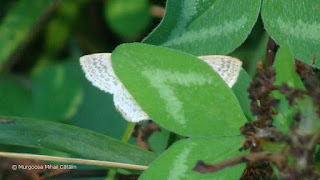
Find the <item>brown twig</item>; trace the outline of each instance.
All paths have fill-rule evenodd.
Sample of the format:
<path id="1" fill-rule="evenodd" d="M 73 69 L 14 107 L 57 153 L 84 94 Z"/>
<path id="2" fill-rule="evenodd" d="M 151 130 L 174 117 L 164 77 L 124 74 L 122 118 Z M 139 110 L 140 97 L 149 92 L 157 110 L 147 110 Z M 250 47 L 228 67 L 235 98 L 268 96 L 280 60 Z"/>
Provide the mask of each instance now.
<path id="1" fill-rule="evenodd" d="M 152 149 L 149 144 L 148 141 L 148 140 L 155 131 L 160 131 L 160 130 L 152 120 L 148 121 L 146 125 L 138 126 L 137 125 L 134 134 L 137 138 L 137 145 L 142 148 L 147 150 L 152 151 Z"/>
<path id="2" fill-rule="evenodd" d="M 316 62 L 316 56 L 314 52 L 312 56 L 312 61 L 311 65 L 314 65 Z"/>
<path id="3" fill-rule="evenodd" d="M 252 153 L 239 156 L 229 159 L 225 161 L 213 164 L 206 164 L 202 161 L 199 161 L 193 169 L 193 170 L 198 172 L 201 173 L 209 173 L 216 172 L 221 170 L 241 163 L 245 163 L 250 162 L 252 163 L 262 161 L 268 161 L 272 163 L 280 170 L 284 169 L 288 161 L 287 157 L 286 157 L 282 154 L 278 153 L 258 152 L 256 153 Z"/>
<path id="4" fill-rule="evenodd" d="M 267 47 L 266 63 L 267 67 L 268 67 L 272 66 L 275 60 L 275 55 L 277 51 L 279 46 L 278 46 L 272 38 L 269 38 L 269 41 Z"/>

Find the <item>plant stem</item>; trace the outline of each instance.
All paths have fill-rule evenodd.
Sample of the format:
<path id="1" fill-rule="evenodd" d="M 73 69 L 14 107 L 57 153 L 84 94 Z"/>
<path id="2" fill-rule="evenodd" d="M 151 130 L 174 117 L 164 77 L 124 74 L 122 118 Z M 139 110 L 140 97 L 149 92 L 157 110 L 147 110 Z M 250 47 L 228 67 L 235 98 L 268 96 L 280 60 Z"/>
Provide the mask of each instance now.
<path id="1" fill-rule="evenodd" d="M 121 140 L 122 142 L 127 143 L 128 143 L 131 137 L 131 135 L 135 127 L 135 124 L 137 123 L 129 122 L 128 123 L 126 129 Z"/>
<path id="2" fill-rule="evenodd" d="M 128 143 L 130 139 L 136 123 L 132 122 L 128 122 L 126 129 L 122 137 L 121 141 L 125 143 Z M 111 168 L 105 180 L 114 180 L 116 175 L 117 169 L 115 168 Z"/>

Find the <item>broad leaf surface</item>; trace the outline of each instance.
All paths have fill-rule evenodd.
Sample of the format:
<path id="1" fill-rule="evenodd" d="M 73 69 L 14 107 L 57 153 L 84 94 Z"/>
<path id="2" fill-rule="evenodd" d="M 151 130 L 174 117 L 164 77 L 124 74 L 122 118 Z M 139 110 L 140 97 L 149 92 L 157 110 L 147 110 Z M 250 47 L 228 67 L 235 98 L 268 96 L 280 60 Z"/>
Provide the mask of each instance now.
<path id="1" fill-rule="evenodd" d="M 278 50 L 275 61 L 273 66 L 275 67 L 276 73 L 276 80 L 274 84 L 278 86 L 284 83 L 286 83 L 289 87 L 301 89 L 304 89 L 304 86 L 298 74 L 295 72 L 294 67 L 294 59 L 291 51 L 289 46 L 285 45 Z M 278 109 L 277 108 L 278 114 L 274 116 L 273 115 L 274 121 L 274 125 L 279 128 L 282 132 L 287 133 L 289 130 L 290 125 L 294 115 L 295 115 L 296 111 L 294 111 L 292 107 L 289 104 L 284 95 L 277 91 L 272 94 L 276 97 L 274 98 L 280 99 L 280 103 Z"/>
<path id="2" fill-rule="evenodd" d="M 140 180 L 145 180 L 149 179 L 158 180 L 168 179 L 172 180 L 189 179 L 208 179 L 212 180 L 225 179 L 239 179 L 241 176 L 245 168 L 245 164 L 241 164 L 231 167 L 225 169 L 214 173 L 201 174 L 192 170 L 195 166 L 198 160 L 202 160 L 206 163 L 218 163 L 243 153 L 239 152 L 238 150 L 241 146 L 241 142 L 242 138 L 238 137 L 219 137 L 221 138 L 207 139 L 200 139 L 192 138 L 187 140 L 183 140 L 176 143 L 172 146 L 151 164 L 147 170 L 141 175 Z"/>
<path id="3" fill-rule="evenodd" d="M 4 19 L 2 19 L 0 26 L 0 65 L 2 65 L 10 56 L 17 47 L 26 39 L 28 35 L 32 30 L 33 26 L 34 26 L 41 16 L 53 1 L 49 0 L 32 1 L 26 0 L 19 0 L 15 5 L 8 13 Z"/>
<path id="4" fill-rule="evenodd" d="M 175 50 L 143 44 L 133 43 L 135 44 L 125 44 L 118 46 L 112 55 L 112 61 L 113 67 L 117 75 L 138 103 L 151 119 L 168 129 L 183 135 L 192 136 L 206 136 L 229 135 L 239 134 L 239 127 L 245 123 L 246 119 L 236 98 L 232 91 L 217 73 L 209 66 L 204 62 L 193 56 Z"/>
<path id="5" fill-rule="evenodd" d="M 163 46 L 181 50 L 196 55 L 226 54 L 231 52 L 236 48 L 246 39 L 257 20 L 260 9 L 261 1 L 259 0 L 240 0 L 242 1 L 234 0 L 225 1 L 217 0 L 208 1 L 198 0 L 167 0 L 165 17 L 160 24 L 144 41 L 144 43 Z"/>
<path id="6" fill-rule="evenodd" d="M 281 45 L 289 44 L 292 50 L 294 57 L 305 62 L 309 65 L 312 61 L 312 57 L 314 52 L 316 57 L 320 57 L 320 15 L 319 17 L 320 1 L 318 0 L 292 0 L 288 1 L 280 0 L 264 0 L 262 8 L 262 15 L 264 22 L 264 24 L 268 32 L 275 41 Z M 315 64 L 316 67 L 320 68 L 320 62 L 318 58 Z"/>
<path id="7" fill-rule="evenodd" d="M 157 156 L 153 153 L 128 144 L 126 144 L 103 135 L 91 131 L 68 125 L 49 121 L 11 118 L 3 117 L 0 119 L 10 120 L 14 120 L 14 123 L 0 123 L 0 144 L 4 144 L 26 146 L 40 148 L 45 148 L 63 152 L 89 159 L 110 161 L 144 165 L 148 165 Z"/>
<path id="8" fill-rule="evenodd" d="M 252 114 L 250 110 L 250 104 L 251 102 L 249 98 L 249 94 L 247 91 L 247 90 L 249 87 L 251 81 L 251 77 L 248 74 L 244 69 L 241 69 L 238 79 L 234 86 L 233 85 L 232 89 L 237 98 L 239 102 L 243 112 L 246 116 L 249 121 L 254 120 L 254 116 Z"/>
<path id="9" fill-rule="evenodd" d="M 61 121 L 69 119 L 76 113 L 80 103 L 81 103 L 83 96 L 83 91 L 81 87 L 80 81 L 75 78 L 74 75 L 75 72 L 68 69 L 66 65 L 47 65 L 47 66 L 39 68 L 33 76 L 33 92 L 32 90 L 33 98 L 33 106 L 35 115 L 38 119 L 42 119 L 51 120 Z"/>

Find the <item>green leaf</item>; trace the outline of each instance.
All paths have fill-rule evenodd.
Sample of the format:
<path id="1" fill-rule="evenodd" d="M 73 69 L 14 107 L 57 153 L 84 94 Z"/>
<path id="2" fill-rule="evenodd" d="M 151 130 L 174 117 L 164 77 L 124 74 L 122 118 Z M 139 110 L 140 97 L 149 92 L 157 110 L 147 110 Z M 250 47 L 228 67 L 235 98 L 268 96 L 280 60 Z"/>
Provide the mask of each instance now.
<path id="1" fill-rule="evenodd" d="M 35 117 L 39 119 L 54 120 L 60 121 L 70 119 L 76 112 L 82 100 L 83 96 L 83 90 L 82 92 L 80 81 L 76 79 L 71 68 L 67 69 L 67 65 L 65 64 L 63 65 L 50 65 L 39 68 L 36 72 L 33 77 L 33 105 L 35 112 Z"/>
<path id="2" fill-rule="evenodd" d="M 236 98 L 232 91 L 217 73 L 209 66 L 204 62 L 193 56 L 175 50 L 143 44 L 133 43 L 135 44 L 125 44 L 118 46 L 112 54 L 112 63 L 116 74 L 144 111 L 148 114 L 150 118 L 162 126 L 168 129 L 183 135 L 192 136 L 206 136 L 229 135 L 239 134 L 239 127 L 245 123 L 246 119 Z"/>
<path id="3" fill-rule="evenodd" d="M 17 76 L 14 78 L 4 74 L 0 74 L 0 116 L 28 116 L 30 113 L 32 109 L 32 99 L 31 92 L 28 86 L 29 82 L 27 80 Z"/>
<path id="4" fill-rule="evenodd" d="M 111 95 L 109 95 L 102 91 L 96 88 L 83 76 L 83 72 L 78 74 L 79 77 L 83 77 L 82 86 L 84 90 L 84 95 L 83 100 L 76 114 L 72 118 L 70 122 L 73 125 L 92 130 L 109 136 L 120 140 L 125 129 L 127 122 L 115 108 L 113 100 Z M 76 63 L 80 66 L 78 62 Z"/>
<path id="5" fill-rule="evenodd" d="M 241 142 L 242 138 L 238 137 L 219 137 L 221 138 L 207 139 L 199 139 L 193 138 L 185 140 L 180 141 L 176 143 L 172 146 L 158 158 L 152 162 L 148 169 L 140 176 L 140 180 L 145 180 L 149 179 L 156 180 L 170 179 L 174 180 L 185 179 L 208 179 L 212 180 L 219 179 L 240 179 L 241 176 L 245 168 L 245 164 L 241 164 L 231 167 L 222 170 L 214 173 L 201 174 L 192 170 L 195 166 L 198 160 L 202 160 L 206 163 L 216 163 L 221 162 L 228 159 L 241 154 L 238 150 L 241 146 Z"/>
<path id="6" fill-rule="evenodd" d="M 32 32 L 34 26 L 41 16 L 53 1 L 51 0 L 39 0 L 34 1 L 24 0 L 20 0 L 8 13 L 2 21 L 0 25 L 0 67 L 8 59 L 13 52 L 27 37 L 30 32 Z"/>
<path id="7" fill-rule="evenodd" d="M 34 69 L 34 79 L 37 79 L 33 94 L 40 96 L 33 99 L 37 101 L 37 108 L 39 108 L 37 114 L 29 117 L 41 119 L 41 116 L 47 120 L 64 120 L 62 119 L 70 120 L 68 123 L 72 125 L 91 130 L 108 136 L 117 139 L 121 139 L 127 123 L 121 115 L 115 108 L 112 96 L 94 87 L 85 77 L 79 63 L 79 58 L 75 59 L 69 59 L 68 62 L 57 65 L 50 64 L 44 67 L 41 64 Z M 57 77 L 62 76 L 58 74 L 62 74 L 63 78 L 59 87 L 55 85 Z M 78 96 L 80 91 L 81 98 Z M 49 116 L 50 113 L 53 116 Z M 56 117 L 57 119 L 51 118 Z"/>
<path id="8" fill-rule="evenodd" d="M 103 135 L 91 131 L 68 125 L 47 121 L 40 121 L 36 120 L 1 117 L 1 119 L 14 120 L 14 123 L 10 123 L 6 124 L 2 123 L 0 125 L 0 143 L 3 144 L 16 145 L 40 148 L 46 148 L 67 153 L 89 159 L 102 160 L 134 164 L 147 165 L 157 156 L 154 153 L 140 149 L 140 148 L 127 144 L 121 142 Z"/>
<path id="9" fill-rule="evenodd" d="M 265 62 L 266 58 L 268 42 L 269 41 L 269 37 L 265 30 L 264 29 L 263 25 L 262 20 L 260 17 L 246 40 L 242 45 L 229 55 L 233 57 L 235 57 L 239 59 L 243 62 L 243 67 L 251 77 L 254 77 L 257 73 L 257 62 L 261 60 L 261 61 Z"/>
<path id="10" fill-rule="evenodd" d="M 75 71 L 67 71 L 67 73 L 72 73 L 74 81 L 81 81 L 81 88 L 83 91 L 83 99 L 75 115 L 71 119 L 70 124 L 97 132 L 119 140 L 120 140 L 126 128 L 127 122 L 115 108 L 113 100 L 112 95 L 108 94 L 93 86 L 85 77 L 79 63 L 79 59 L 73 59 L 70 64 L 67 64 L 67 69 L 71 69 Z"/>
<path id="11" fill-rule="evenodd" d="M 228 2 L 219 0 L 206 1 L 198 0 L 167 0 L 166 13 L 164 18 L 160 25 L 143 41 L 145 43 L 164 46 L 184 51 L 195 55 L 226 54 L 231 52 L 236 48 L 246 39 L 257 20 L 260 9 L 261 1 L 259 0 L 241 0 L 241 3 L 237 0 L 229 0 Z"/>
<path id="12" fill-rule="evenodd" d="M 313 53 L 315 53 L 316 57 L 320 57 L 320 18 L 319 13 L 320 5 L 319 0 L 309 1 L 311 0 L 293 0 L 289 1 L 269 0 L 263 1 L 262 14 L 265 26 L 268 32 L 275 41 L 281 45 L 289 44 L 292 49 L 294 56 L 298 59 L 308 64 L 312 62 Z M 320 66 L 320 62 L 318 59 L 314 65 L 319 68 Z"/>
<path id="13" fill-rule="evenodd" d="M 299 75 L 295 72 L 294 67 L 295 65 L 293 56 L 289 46 L 288 45 L 284 45 L 279 49 L 276 55 L 275 61 L 273 66 L 275 67 L 276 73 L 276 80 L 274 84 L 275 85 L 281 85 L 282 83 L 286 83 L 291 87 L 301 89 L 305 89 Z"/>
<path id="14" fill-rule="evenodd" d="M 148 143 L 149 143 L 153 151 L 160 154 L 161 153 L 167 148 L 170 134 L 170 131 L 166 130 L 166 129 L 161 127 L 160 130 L 160 132 L 154 132 L 150 138 L 148 139 Z"/>
<path id="15" fill-rule="evenodd" d="M 304 89 L 304 86 L 298 74 L 295 72 L 294 67 L 294 59 L 291 51 L 289 46 L 285 45 L 278 50 L 275 60 L 274 65 L 273 65 L 276 71 L 276 80 L 274 84 L 275 85 L 281 85 L 282 83 L 286 83 L 291 87 L 293 88 Z M 278 114 L 274 116 L 273 117 L 274 121 L 274 125 L 280 130 L 286 134 L 289 130 L 290 125 L 294 115 L 295 115 L 296 111 L 293 111 L 292 107 L 289 104 L 284 95 L 277 91 L 272 94 L 276 97 L 274 98 L 280 99 L 280 103 L 278 109 Z"/>
<path id="16" fill-rule="evenodd" d="M 247 73 L 244 69 L 241 69 L 238 79 L 234 86 L 233 85 L 232 89 L 238 100 L 240 104 L 241 108 L 243 112 L 246 116 L 249 121 L 251 121 L 255 119 L 250 110 L 250 104 L 251 102 L 249 98 L 249 94 L 247 91 L 247 90 L 249 87 L 251 80 L 250 76 Z"/>
<path id="17" fill-rule="evenodd" d="M 105 7 L 105 11 L 104 11 L 106 19 L 111 28 L 118 34 L 123 38 L 127 40 L 133 40 L 137 38 L 143 31 L 145 31 L 148 26 L 151 22 L 152 18 L 150 11 L 151 7 L 148 0 L 111 0 L 105 3 Z"/>

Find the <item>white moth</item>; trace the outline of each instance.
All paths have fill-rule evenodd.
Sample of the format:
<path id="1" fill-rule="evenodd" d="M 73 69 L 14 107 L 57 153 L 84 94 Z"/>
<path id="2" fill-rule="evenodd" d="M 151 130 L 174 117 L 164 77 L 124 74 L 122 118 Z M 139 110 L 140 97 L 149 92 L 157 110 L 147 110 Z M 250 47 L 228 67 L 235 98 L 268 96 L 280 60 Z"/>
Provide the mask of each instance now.
<path id="1" fill-rule="evenodd" d="M 148 116 L 137 103 L 118 78 L 115 74 L 111 62 L 111 53 L 96 53 L 98 54 L 85 55 L 80 58 L 80 63 L 85 74 L 87 79 L 95 86 L 102 90 L 106 92 L 114 95 L 114 103 L 116 108 L 122 115 L 127 121 L 133 122 L 137 122 L 150 119 Z M 235 58 L 227 56 L 213 55 L 207 56 L 199 56 L 198 58 L 202 60 L 212 67 L 213 70 L 218 73 L 221 77 L 227 84 L 231 88 L 236 82 L 240 72 L 242 63 L 241 61 Z"/>

